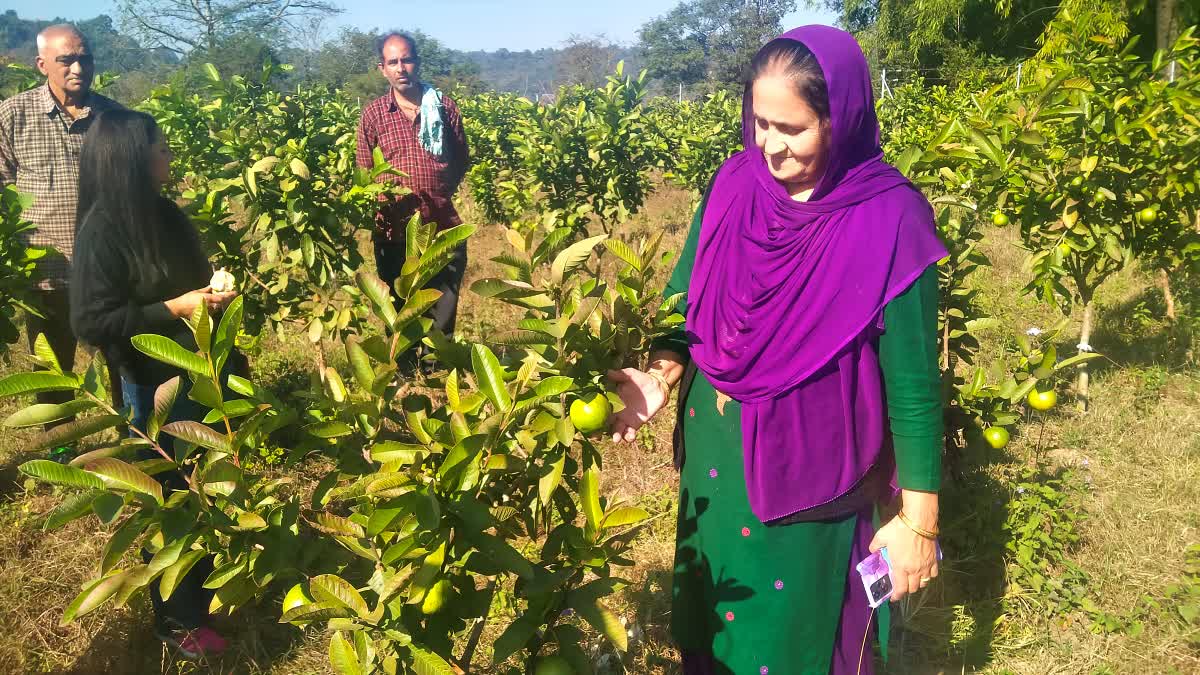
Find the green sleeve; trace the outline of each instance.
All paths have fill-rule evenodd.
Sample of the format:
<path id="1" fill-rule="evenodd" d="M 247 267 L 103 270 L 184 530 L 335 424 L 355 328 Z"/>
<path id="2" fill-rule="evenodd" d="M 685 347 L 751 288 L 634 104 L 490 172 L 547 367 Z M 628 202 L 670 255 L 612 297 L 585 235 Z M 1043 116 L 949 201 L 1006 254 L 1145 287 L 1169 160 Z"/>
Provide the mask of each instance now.
<path id="1" fill-rule="evenodd" d="M 942 467 L 943 421 L 940 372 L 937 351 L 937 330 L 939 291 L 937 265 L 931 265 L 905 292 L 891 301 L 884 309 L 885 330 L 880 339 L 879 353 L 895 450 L 899 487 L 907 489 L 934 492 L 940 488 Z"/>
<path id="2" fill-rule="evenodd" d="M 680 293 L 687 293 L 695 260 L 704 209 L 708 198 L 706 193 L 695 215 L 683 247 L 680 253 L 673 272 L 663 292 L 664 298 Z M 685 326 L 681 324 L 676 330 L 653 341 L 652 348 L 656 350 L 663 349 L 672 351 L 684 357 L 688 356 L 688 342 L 686 337 Z M 686 315 L 687 303 L 686 296 L 677 308 L 678 313 Z"/>

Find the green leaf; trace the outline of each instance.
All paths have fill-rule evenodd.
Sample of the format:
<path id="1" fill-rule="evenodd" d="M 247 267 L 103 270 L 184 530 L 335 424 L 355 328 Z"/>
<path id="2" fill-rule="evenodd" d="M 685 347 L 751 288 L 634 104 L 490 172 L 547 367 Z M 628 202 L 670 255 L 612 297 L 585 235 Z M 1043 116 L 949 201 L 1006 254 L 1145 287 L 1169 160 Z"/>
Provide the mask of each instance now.
<path id="1" fill-rule="evenodd" d="M 994 143 L 990 139 L 974 128 L 969 128 L 968 133 L 973 143 L 982 151 L 985 156 L 993 161 L 1001 169 L 1006 168 L 1005 156 Z"/>
<path id="2" fill-rule="evenodd" d="M 101 489 L 106 486 L 101 479 L 94 475 L 74 467 L 63 465 L 50 460 L 31 460 L 19 466 L 19 470 L 25 474 L 49 483 L 86 488 Z"/>
<path id="3" fill-rule="evenodd" d="M 118 563 L 132 544 L 144 532 L 147 522 L 135 515 L 124 522 L 112 535 L 103 550 L 101 561 L 101 574 L 105 575 Z"/>
<path id="4" fill-rule="evenodd" d="M 343 618 L 351 616 L 349 610 L 339 603 L 323 602 L 319 603 L 308 603 L 294 608 L 283 614 L 280 618 L 280 623 L 309 623 L 315 621 L 322 621 L 334 618 Z"/>
<path id="5" fill-rule="evenodd" d="M 33 355 L 35 359 L 39 364 L 57 374 L 63 374 L 63 371 L 53 350 L 50 346 L 44 334 L 40 333 L 35 338 L 33 349 Z"/>
<path id="6" fill-rule="evenodd" d="M 598 235 L 577 242 L 568 247 L 557 256 L 551 266 L 551 281 L 556 285 L 561 284 L 567 275 L 576 270 L 587 261 L 596 245 L 607 239 L 609 235 Z"/>
<path id="7" fill-rule="evenodd" d="M 613 645 L 620 651 L 626 651 L 628 647 L 626 630 L 616 615 L 597 600 L 586 598 L 580 598 L 573 602 L 569 599 L 571 606 L 583 618 L 597 630 L 606 636 Z"/>
<path id="8" fill-rule="evenodd" d="M 455 675 L 453 668 L 440 656 L 435 653 L 420 648 L 415 645 L 410 645 L 409 649 L 413 660 L 413 672 L 417 675 Z"/>
<path id="9" fill-rule="evenodd" d="M 332 421 L 319 422 L 305 426 L 304 431 L 312 436 L 323 439 L 327 439 L 336 438 L 352 434 L 355 430 L 347 424 L 336 420 Z"/>
<path id="10" fill-rule="evenodd" d="M 472 369 L 481 389 L 497 409 L 502 412 L 511 409 L 512 401 L 503 378 L 503 371 L 496 356 L 486 345 L 474 344 L 471 348 Z"/>
<path id="11" fill-rule="evenodd" d="M 530 641 L 541 624 L 540 620 L 534 619 L 532 613 L 526 613 L 511 623 L 508 627 L 494 642 L 493 664 L 499 664 L 505 661 L 513 654 L 525 647 Z"/>
<path id="12" fill-rule="evenodd" d="M 159 335 L 149 334 L 135 335 L 131 340 L 133 346 L 141 352 L 159 361 L 205 377 L 211 376 L 208 362 L 202 357 L 188 350 L 169 338 Z"/>
<path id="13" fill-rule="evenodd" d="M 602 525 L 603 529 L 615 528 L 639 523 L 649 518 L 650 514 L 643 509 L 635 507 L 625 507 L 612 510 L 605 516 Z"/>
<path id="14" fill-rule="evenodd" d="M 126 418 L 121 415 L 99 415 L 80 419 L 54 427 L 38 436 L 33 445 L 35 449 L 51 448 L 67 445 L 97 433 L 122 425 L 126 424 Z"/>
<path id="15" fill-rule="evenodd" d="M 95 408 L 97 404 L 92 401 L 84 399 L 79 399 L 60 404 L 38 404 L 32 405 L 9 416 L 4 423 L 4 427 L 17 428 L 36 426 L 69 418 L 86 411 Z"/>
<path id="16" fill-rule="evenodd" d="M 412 294 L 399 312 L 395 321 L 395 326 L 397 330 L 401 329 L 404 325 L 424 315 L 429 309 L 435 305 L 442 295 L 441 291 L 434 289 L 423 289 Z"/>
<path id="17" fill-rule="evenodd" d="M 502 569 L 516 573 L 518 577 L 530 581 L 534 575 L 533 565 L 512 546 L 501 538 L 481 532 L 476 532 L 465 535 L 468 540 L 488 558 L 499 564 Z"/>
<path id="18" fill-rule="evenodd" d="M 101 492 L 96 497 L 92 504 L 92 510 L 104 525 L 111 525 L 120 514 L 125 504 L 125 497 L 111 492 Z"/>
<path id="19" fill-rule="evenodd" d="M 257 182 L 257 175 L 251 167 L 246 167 L 242 173 L 242 178 L 247 192 L 252 198 L 256 198 L 259 193 Z"/>
<path id="20" fill-rule="evenodd" d="M 319 512 L 314 515 L 315 521 L 309 521 L 314 528 L 327 534 L 360 538 L 365 537 L 365 531 L 360 525 L 346 518 L 323 512 Z"/>
<path id="21" fill-rule="evenodd" d="M 230 560 L 215 568 L 205 580 L 203 587 L 210 590 L 220 588 L 231 581 L 235 579 L 245 570 L 247 563 L 246 558 L 238 558 L 240 559 Z"/>
<path id="22" fill-rule="evenodd" d="M 559 454 L 554 461 L 550 463 L 550 471 L 539 479 L 539 498 L 543 506 L 549 506 L 554 493 L 560 485 L 565 463 L 565 454 Z"/>
<path id="23" fill-rule="evenodd" d="M 603 513 L 600 506 L 598 493 L 599 473 L 594 467 L 584 472 L 580 480 L 579 489 L 580 505 L 586 516 L 589 529 L 594 532 L 598 530 Z"/>
<path id="24" fill-rule="evenodd" d="M 426 448 L 418 444 L 403 443 L 396 441 L 382 441 L 373 445 L 371 449 L 371 459 L 384 464 L 398 462 L 402 465 L 413 464 L 426 453 Z"/>
<path id="25" fill-rule="evenodd" d="M 71 603 L 65 611 L 61 625 L 65 625 L 97 608 L 121 589 L 128 575 L 128 571 L 121 571 L 95 581 L 88 585 Z"/>
<path id="26" fill-rule="evenodd" d="M 228 385 L 230 390 L 239 395 L 256 398 L 257 390 L 253 383 L 241 377 L 231 374 L 228 378 Z"/>
<path id="27" fill-rule="evenodd" d="M 163 502 L 162 485 L 148 475 L 126 462 L 113 458 L 102 458 L 90 463 L 87 469 L 91 472 L 100 476 L 108 487 L 113 489 L 134 491 L 148 495 L 154 498 L 160 506 Z"/>
<path id="28" fill-rule="evenodd" d="M 348 362 L 354 375 L 355 380 L 363 390 L 371 391 L 374 382 L 375 376 L 369 357 L 362 347 L 357 336 L 351 335 L 346 338 L 345 345 Z"/>
<path id="29" fill-rule="evenodd" d="M 529 330 L 510 330 L 493 334 L 490 338 L 491 342 L 499 345 L 521 347 L 529 347 L 537 345 L 552 345 L 556 343 L 553 337 L 542 333 Z"/>
<path id="30" fill-rule="evenodd" d="M 324 574 L 310 579 L 310 587 L 314 600 L 329 602 L 337 602 L 349 608 L 361 617 L 366 618 L 370 613 L 367 604 L 357 589 L 339 576 L 331 574 Z"/>
<path id="31" fill-rule="evenodd" d="M 308 166 L 303 161 L 298 158 L 292 158 L 289 164 L 289 168 L 295 176 L 304 180 L 309 180 L 311 177 L 311 173 Z"/>
<path id="32" fill-rule="evenodd" d="M 49 513 L 43 526 L 44 531 L 54 530 L 89 513 L 98 496 L 105 493 L 92 491 L 69 495 L 53 510 Z"/>
<path id="33" fill-rule="evenodd" d="M 1053 370 L 1057 372 L 1083 363 L 1101 357 L 1101 354 L 1093 352 L 1084 352 L 1063 360 L 1054 365 Z"/>
<path id="34" fill-rule="evenodd" d="M 331 663 L 336 672 L 342 675 L 361 675 L 362 671 L 358 659 L 357 654 L 352 644 L 345 639 L 341 631 L 337 631 L 330 640 L 329 653 Z"/>
<path id="35" fill-rule="evenodd" d="M 203 550 L 192 550 L 183 554 L 169 567 L 164 571 L 160 580 L 160 594 L 164 600 L 169 599 L 180 583 L 187 575 L 195 564 L 208 554 Z"/>
<path id="36" fill-rule="evenodd" d="M 205 63 L 203 67 L 208 80 L 213 83 L 219 83 L 221 80 L 218 69 L 211 63 Z"/>
<path id="37" fill-rule="evenodd" d="M 209 352 L 211 345 L 211 336 L 212 324 L 208 312 L 207 303 L 202 302 L 197 304 L 193 314 L 188 322 L 199 350 L 203 352 Z"/>
<path id="38" fill-rule="evenodd" d="M 414 575 L 416 570 L 410 566 L 405 566 L 392 575 L 387 580 L 378 591 L 377 598 L 378 605 L 381 606 L 391 601 L 399 592 L 405 588 Z"/>
<path id="39" fill-rule="evenodd" d="M 267 521 L 258 513 L 250 512 L 243 512 L 237 516 L 237 524 L 233 529 L 240 532 L 259 531 L 266 529 L 268 525 Z"/>
<path id="40" fill-rule="evenodd" d="M 604 246 L 611 252 L 625 262 L 639 271 L 643 271 L 644 266 L 644 262 L 640 256 L 624 241 L 612 239 L 608 239 L 603 241 Z"/>
<path id="41" fill-rule="evenodd" d="M 1104 239 L 1104 249 L 1106 254 L 1113 260 L 1118 263 L 1124 262 L 1124 255 L 1119 241 L 1115 235 L 1108 233 Z"/>
<path id="42" fill-rule="evenodd" d="M 236 338 L 242 326 L 244 307 L 244 297 L 240 295 L 231 301 L 224 311 L 216 331 L 213 347 L 213 357 L 218 363 L 218 372 L 222 369 L 230 353 L 236 344 Z"/>
<path id="43" fill-rule="evenodd" d="M 156 439 L 163 425 L 169 417 L 170 412 L 177 400 L 182 380 L 181 376 L 175 376 L 158 386 L 155 391 L 153 409 L 147 421 L 146 435 Z"/>
<path id="44" fill-rule="evenodd" d="M 389 329 L 395 330 L 397 314 L 391 298 L 391 293 L 387 284 L 376 275 L 361 271 L 356 274 L 356 281 L 359 288 L 371 303 L 376 315 L 380 318 Z"/>
<path id="45" fill-rule="evenodd" d="M 176 438 L 213 450 L 221 452 L 230 452 L 230 446 L 226 436 L 199 422 L 185 420 L 170 423 L 162 427 L 162 431 Z"/>
<path id="46" fill-rule="evenodd" d="M 56 391 L 71 391 L 80 388 L 81 384 L 79 378 L 73 375 L 61 375 L 49 372 L 38 371 L 40 372 L 17 373 L 0 379 L 0 398 L 29 394 Z"/>
<path id="47" fill-rule="evenodd" d="M 570 390 L 574 383 L 571 378 L 563 376 L 551 376 L 540 381 L 534 388 L 536 394 L 540 397 L 556 396 Z"/>

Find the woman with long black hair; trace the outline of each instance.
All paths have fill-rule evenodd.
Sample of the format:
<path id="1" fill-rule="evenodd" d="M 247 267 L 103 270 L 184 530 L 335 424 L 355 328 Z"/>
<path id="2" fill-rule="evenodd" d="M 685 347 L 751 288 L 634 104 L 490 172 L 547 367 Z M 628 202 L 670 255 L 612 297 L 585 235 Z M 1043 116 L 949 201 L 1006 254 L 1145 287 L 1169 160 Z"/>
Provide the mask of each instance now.
<path id="1" fill-rule="evenodd" d="M 212 270 L 194 226 L 172 201 L 162 196 L 162 188 L 170 181 L 172 154 L 153 117 L 140 112 L 111 109 L 97 118 L 81 150 L 76 246 L 71 275 L 71 324 L 78 338 L 104 352 L 110 368 L 119 373 L 125 405 L 132 409 L 131 424 L 143 430 L 153 407 L 156 388 L 182 371 L 144 356 L 130 345 L 133 335 L 162 334 L 194 351 L 196 344 L 185 320 L 204 302 L 212 312 L 219 312 L 238 294 L 213 292 L 209 286 Z M 211 593 L 201 586 L 212 569 L 210 560 L 199 561 L 165 602 L 154 583 L 150 587 L 155 613 L 155 634 L 186 657 L 195 659 L 225 650 L 225 640 L 207 625 Z M 206 410 L 182 395 L 171 412 L 170 419 L 201 420 Z M 167 489 L 186 490 L 188 484 L 180 472 L 170 471 L 157 476 Z M 173 453 L 171 438 L 163 434 L 158 441 L 166 452 Z"/>

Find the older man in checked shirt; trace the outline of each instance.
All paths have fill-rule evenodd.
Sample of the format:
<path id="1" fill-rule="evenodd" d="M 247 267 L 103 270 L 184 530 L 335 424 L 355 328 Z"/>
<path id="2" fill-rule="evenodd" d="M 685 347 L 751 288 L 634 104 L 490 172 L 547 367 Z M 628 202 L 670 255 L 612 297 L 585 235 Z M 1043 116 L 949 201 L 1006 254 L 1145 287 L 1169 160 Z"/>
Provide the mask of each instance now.
<path id="1" fill-rule="evenodd" d="M 412 193 L 383 203 L 377 215 L 374 245 L 378 274 L 392 289 L 395 297 L 394 281 L 400 274 L 405 258 L 405 228 L 414 213 L 419 213 L 423 222 L 434 222 L 442 229 L 459 225 L 461 220 L 451 200 L 469 167 L 469 152 L 460 112 L 453 100 L 446 96 L 440 98 L 441 130 L 441 152 L 436 154 L 426 149 L 421 140 L 422 125 L 421 110 L 429 90 L 419 79 L 420 58 L 413 38 L 400 33 L 390 33 L 378 42 L 379 70 L 390 84 L 388 93 L 364 106 L 358 132 L 356 161 L 364 169 L 373 166 L 372 151 L 377 147 L 381 149 L 384 159 L 404 176 L 389 175 L 385 178 L 410 189 Z M 427 286 L 443 293 L 431 312 L 435 327 L 450 337 L 454 331 L 459 291 L 467 261 L 465 243 L 459 246 L 451 263 L 431 279 Z M 415 367 L 415 352 L 407 356 L 402 366 Z"/>
<path id="2" fill-rule="evenodd" d="M 22 215 L 37 226 L 28 240 L 31 245 L 52 247 L 57 251 L 39 261 L 37 287 L 41 317 L 28 315 L 25 327 L 31 348 L 38 333 L 44 334 L 60 365 L 68 371 L 73 367 L 77 341 L 70 328 L 67 285 L 74 246 L 80 153 L 84 137 L 97 115 L 120 104 L 91 91 L 94 69 L 93 57 L 85 37 L 75 27 L 60 23 L 46 28 L 37 35 L 37 68 L 47 79 L 46 83 L 0 102 L 0 186 L 15 185 L 19 191 L 33 196 L 34 202 Z M 71 399 L 70 393 L 50 392 L 37 395 L 40 403 L 56 403 Z"/>

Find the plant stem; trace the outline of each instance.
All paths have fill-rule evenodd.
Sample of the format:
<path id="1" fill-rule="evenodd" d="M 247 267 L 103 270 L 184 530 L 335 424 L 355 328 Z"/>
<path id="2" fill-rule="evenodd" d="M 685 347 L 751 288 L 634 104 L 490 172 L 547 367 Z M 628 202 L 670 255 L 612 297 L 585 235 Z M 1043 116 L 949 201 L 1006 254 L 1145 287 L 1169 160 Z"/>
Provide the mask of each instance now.
<path id="1" fill-rule="evenodd" d="M 1077 387 L 1078 402 L 1077 407 L 1080 412 L 1087 413 L 1089 404 L 1089 369 L 1086 361 L 1079 365 Z M 1080 335 L 1082 344 L 1089 344 L 1093 328 L 1094 304 L 1090 293 L 1084 296 L 1084 309 Z"/>
<path id="2" fill-rule="evenodd" d="M 1171 287 L 1168 270 L 1165 268 L 1158 269 L 1158 284 L 1162 290 L 1165 307 L 1165 318 L 1173 324 L 1176 320 L 1176 316 L 1175 299 Z"/>

